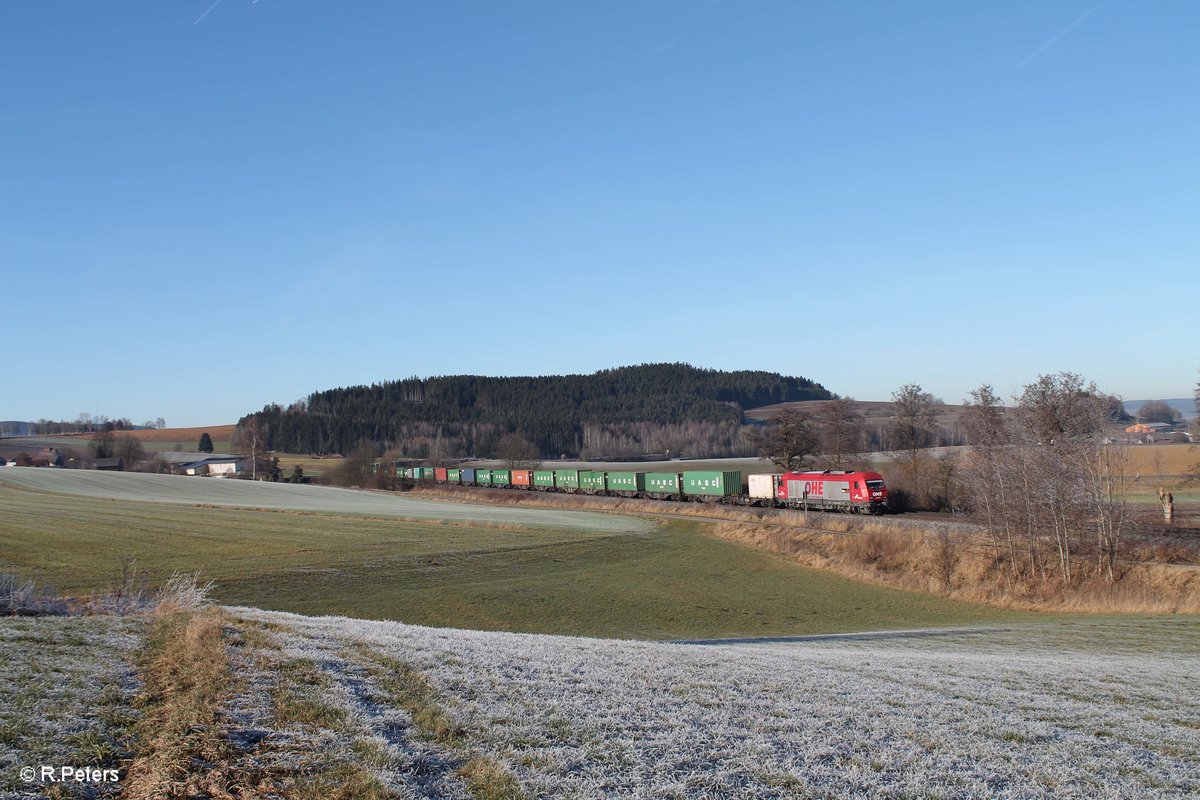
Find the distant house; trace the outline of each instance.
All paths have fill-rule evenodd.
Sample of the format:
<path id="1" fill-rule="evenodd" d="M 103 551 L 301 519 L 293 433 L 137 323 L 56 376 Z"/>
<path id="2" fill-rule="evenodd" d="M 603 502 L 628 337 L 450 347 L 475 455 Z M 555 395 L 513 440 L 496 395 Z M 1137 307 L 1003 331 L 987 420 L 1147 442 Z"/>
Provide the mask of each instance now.
<path id="1" fill-rule="evenodd" d="M 99 458 L 94 460 L 94 467 L 96 470 L 109 471 L 123 471 L 125 467 L 123 458 L 119 457 L 112 458 Z"/>
<path id="2" fill-rule="evenodd" d="M 65 461 L 61 453 L 55 447 L 45 447 L 40 450 L 34 458 L 35 461 L 45 461 L 45 464 L 36 464 L 40 466 L 62 467 Z"/>

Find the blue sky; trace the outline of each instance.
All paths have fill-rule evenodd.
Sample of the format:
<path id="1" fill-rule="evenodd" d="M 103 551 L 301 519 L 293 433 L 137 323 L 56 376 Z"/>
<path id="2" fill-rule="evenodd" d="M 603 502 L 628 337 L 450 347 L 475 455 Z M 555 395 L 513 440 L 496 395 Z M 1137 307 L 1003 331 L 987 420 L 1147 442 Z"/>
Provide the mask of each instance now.
<path id="1" fill-rule="evenodd" d="M 1189 396 L 1200 366 L 1200 201 L 1200 4 L 1189 2 L 866 3 L 834 2 L 427 3 L 176 0 L 172 2 L 7 2 L 0 4 L 0 260 L 6 292 L 3 419 L 74 418 L 80 411 L 189 425 L 226 423 L 269 402 L 287 403 L 319 389 L 418 375 L 569 373 L 658 360 L 804 375 L 858 399 L 884 399 L 910 381 L 953 403 L 985 381 L 1007 396 L 1042 373 L 1073 370 L 1128 398 Z"/>

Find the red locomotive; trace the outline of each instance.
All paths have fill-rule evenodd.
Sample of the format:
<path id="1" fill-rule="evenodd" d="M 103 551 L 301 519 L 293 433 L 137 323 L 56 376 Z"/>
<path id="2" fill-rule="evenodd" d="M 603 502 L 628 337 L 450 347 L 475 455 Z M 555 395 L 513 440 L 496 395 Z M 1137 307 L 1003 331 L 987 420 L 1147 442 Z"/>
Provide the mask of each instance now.
<path id="1" fill-rule="evenodd" d="M 794 507 L 879 514 L 883 513 L 886 507 L 888 494 L 882 476 L 876 472 L 821 471 L 817 472 L 791 472 L 773 476 L 773 495 L 778 503 L 790 507 Z"/>

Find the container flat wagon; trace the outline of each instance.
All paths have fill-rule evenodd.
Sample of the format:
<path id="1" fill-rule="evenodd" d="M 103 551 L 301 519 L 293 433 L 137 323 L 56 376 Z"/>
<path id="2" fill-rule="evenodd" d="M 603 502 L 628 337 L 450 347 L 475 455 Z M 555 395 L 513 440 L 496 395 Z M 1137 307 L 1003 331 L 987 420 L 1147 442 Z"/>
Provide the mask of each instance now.
<path id="1" fill-rule="evenodd" d="M 741 492 L 741 471 L 684 471 L 682 475 L 683 493 L 686 498 L 709 502 L 713 502 L 719 499 L 738 496 Z"/>
<path id="2" fill-rule="evenodd" d="M 682 499 L 682 482 L 680 473 L 647 473 L 645 477 L 646 496 L 652 499 L 667 500 L 677 500 Z"/>
<path id="3" fill-rule="evenodd" d="M 605 484 L 606 473 L 599 471 L 578 471 L 578 490 L 585 493 L 592 494 L 604 494 L 606 489 Z"/>
<path id="4" fill-rule="evenodd" d="M 555 470 L 555 485 L 559 492 L 575 492 L 580 489 L 579 470 Z"/>

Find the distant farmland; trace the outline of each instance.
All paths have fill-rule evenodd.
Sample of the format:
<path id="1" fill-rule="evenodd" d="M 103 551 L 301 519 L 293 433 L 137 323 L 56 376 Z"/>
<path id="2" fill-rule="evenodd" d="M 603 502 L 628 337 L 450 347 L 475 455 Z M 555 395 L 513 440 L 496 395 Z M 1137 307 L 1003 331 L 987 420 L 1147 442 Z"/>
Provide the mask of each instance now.
<path id="1" fill-rule="evenodd" d="M 170 428 L 121 431 L 120 434 L 129 433 L 145 443 L 158 442 L 180 442 L 189 441 L 197 444 L 201 435 L 207 432 L 214 441 L 232 441 L 237 425 L 227 424 L 218 425 L 184 428 Z"/>

